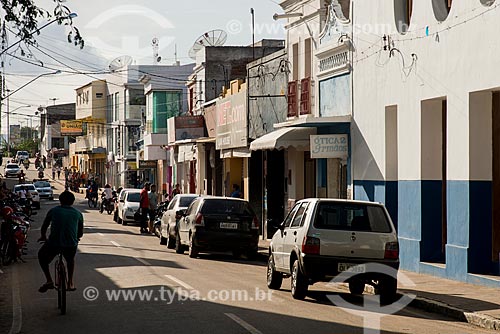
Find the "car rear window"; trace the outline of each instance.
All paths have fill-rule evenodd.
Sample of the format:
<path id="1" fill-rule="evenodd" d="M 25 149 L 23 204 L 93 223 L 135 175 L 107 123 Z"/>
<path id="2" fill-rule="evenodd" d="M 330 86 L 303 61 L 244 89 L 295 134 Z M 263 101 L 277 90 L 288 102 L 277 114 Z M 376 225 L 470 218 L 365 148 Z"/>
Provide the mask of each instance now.
<path id="1" fill-rule="evenodd" d="M 38 181 L 40 182 L 34 182 L 35 187 L 42 188 L 51 187 L 49 182 Z"/>
<path id="2" fill-rule="evenodd" d="M 16 164 L 9 164 L 5 167 L 11 169 L 19 168 L 20 167 Z"/>
<path id="3" fill-rule="evenodd" d="M 314 227 L 318 229 L 343 230 L 350 231 L 370 232 L 381 233 L 390 233 L 392 230 L 390 223 L 383 208 L 376 205 L 372 205 L 349 203 L 319 203 L 314 222 Z"/>
<path id="4" fill-rule="evenodd" d="M 179 207 L 185 207 L 187 208 L 193 201 L 193 200 L 197 198 L 198 197 L 195 196 L 191 197 L 182 197 L 180 198 Z"/>
<path id="5" fill-rule="evenodd" d="M 128 202 L 140 202 L 140 193 L 129 193 L 127 199 Z"/>
<path id="6" fill-rule="evenodd" d="M 254 215 L 253 211 L 250 206 L 248 202 L 242 201 L 230 200 L 208 199 L 204 201 L 201 211 L 202 214 L 235 214 L 250 215 Z"/>

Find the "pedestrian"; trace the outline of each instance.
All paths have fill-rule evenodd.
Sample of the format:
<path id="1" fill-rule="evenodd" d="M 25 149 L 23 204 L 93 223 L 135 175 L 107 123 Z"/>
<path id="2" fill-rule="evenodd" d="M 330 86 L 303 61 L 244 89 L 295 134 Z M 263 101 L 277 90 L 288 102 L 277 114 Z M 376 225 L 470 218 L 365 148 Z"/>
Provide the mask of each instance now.
<path id="1" fill-rule="evenodd" d="M 45 155 L 44 155 L 42 159 L 43 164 L 43 168 L 46 169 L 46 165 L 47 159 Z"/>
<path id="2" fill-rule="evenodd" d="M 54 164 L 52 167 L 52 179 L 55 180 L 56 171 L 56 167 Z"/>
<path id="3" fill-rule="evenodd" d="M 58 164 L 56 168 L 58 179 L 59 180 L 60 179 L 61 169 L 61 168 Z"/>
<path id="4" fill-rule="evenodd" d="M 64 168 L 65 180 L 67 182 L 68 182 L 70 174 L 70 170 L 66 167 Z"/>
<path id="5" fill-rule="evenodd" d="M 155 218 L 157 206 L 158 204 L 158 195 L 156 191 L 156 185 L 151 185 L 150 190 L 148 194 L 149 204 L 149 231 L 152 235 L 154 233 L 154 229 L 153 226 Z"/>
<path id="6" fill-rule="evenodd" d="M 177 183 L 175 186 L 174 190 L 172 192 L 172 198 L 179 194 L 181 194 L 180 186 L 181 185 Z"/>
<path id="7" fill-rule="evenodd" d="M 140 224 L 141 228 L 140 229 L 140 233 L 149 233 L 148 230 L 148 222 L 147 222 L 149 210 L 149 202 L 148 191 L 150 190 L 150 186 L 147 182 L 140 193 L 140 203 L 141 219 Z"/>
<path id="8" fill-rule="evenodd" d="M 238 198 L 242 198 L 242 193 L 241 193 L 239 185 L 235 184 L 233 184 L 233 191 L 230 196 L 231 197 Z"/>
<path id="9" fill-rule="evenodd" d="M 39 292 L 43 293 L 50 289 L 54 289 L 54 285 L 49 268 L 50 263 L 61 251 L 65 259 L 67 266 L 68 282 L 67 291 L 75 291 L 73 276 L 75 264 L 74 260 L 77 250 L 78 242 L 83 235 L 84 225 L 83 214 L 72 206 L 75 200 L 75 196 L 70 192 L 64 190 L 59 197 L 60 205 L 49 210 L 41 228 L 41 236 L 39 241 L 45 241 L 44 245 L 39 249 L 38 256 L 39 263 L 46 278 L 46 282 L 39 288 Z M 45 236 L 50 225 L 51 231 L 49 237 Z"/>

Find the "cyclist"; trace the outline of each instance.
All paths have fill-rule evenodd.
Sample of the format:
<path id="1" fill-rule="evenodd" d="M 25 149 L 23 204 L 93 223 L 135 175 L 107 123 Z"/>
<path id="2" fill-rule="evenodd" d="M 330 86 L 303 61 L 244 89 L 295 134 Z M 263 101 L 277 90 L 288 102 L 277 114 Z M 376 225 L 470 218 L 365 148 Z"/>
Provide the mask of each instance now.
<path id="1" fill-rule="evenodd" d="M 63 191 L 59 197 L 60 205 L 49 210 L 41 228 L 41 236 L 39 241 L 46 241 L 39 251 L 38 256 L 39 262 L 47 281 L 39 288 L 39 292 L 43 293 L 55 287 L 50 273 L 49 266 L 54 257 L 62 252 L 67 264 L 68 272 L 68 291 L 75 291 L 73 279 L 74 268 L 75 264 L 74 260 L 76 253 L 79 240 L 83 235 L 83 214 L 72 206 L 75 200 L 75 196 L 70 191 Z M 46 234 L 49 226 L 51 227 L 50 234 L 47 240 Z"/>

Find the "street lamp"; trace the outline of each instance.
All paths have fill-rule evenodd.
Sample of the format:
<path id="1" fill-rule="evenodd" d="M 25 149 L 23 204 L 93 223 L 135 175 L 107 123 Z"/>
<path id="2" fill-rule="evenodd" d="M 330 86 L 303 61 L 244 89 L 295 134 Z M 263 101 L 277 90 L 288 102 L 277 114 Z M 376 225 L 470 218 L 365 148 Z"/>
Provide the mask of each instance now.
<path id="1" fill-rule="evenodd" d="M 10 158 L 10 136 L 9 113 L 10 115 L 9 106 L 9 97 L 27 86 L 38 79 L 45 76 L 54 75 L 61 73 L 61 70 L 56 70 L 56 71 L 48 73 L 43 73 L 32 79 L 18 88 L 12 91 L 8 90 L 5 91 L 9 93 L 5 96 L 0 98 L 1 99 L 0 104 L 1 106 L 1 101 L 5 100 L 6 98 L 7 102 L 7 143 L 8 155 Z"/>

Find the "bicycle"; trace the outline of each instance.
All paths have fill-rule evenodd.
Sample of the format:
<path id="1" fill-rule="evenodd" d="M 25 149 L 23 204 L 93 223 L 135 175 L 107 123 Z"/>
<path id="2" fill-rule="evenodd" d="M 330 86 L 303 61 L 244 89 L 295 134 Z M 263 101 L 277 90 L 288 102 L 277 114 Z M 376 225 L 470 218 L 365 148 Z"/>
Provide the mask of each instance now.
<path id="1" fill-rule="evenodd" d="M 55 277 L 54 286 L 58 292 L 58 309 L 60 309 L 61 315 L 65 315 L 66 311 L 66 296 L 68 285 L 67 271 L 65 263 L 63 257 L 62 250 L 59 254 L 54 266 L 55 268 Z"/>

